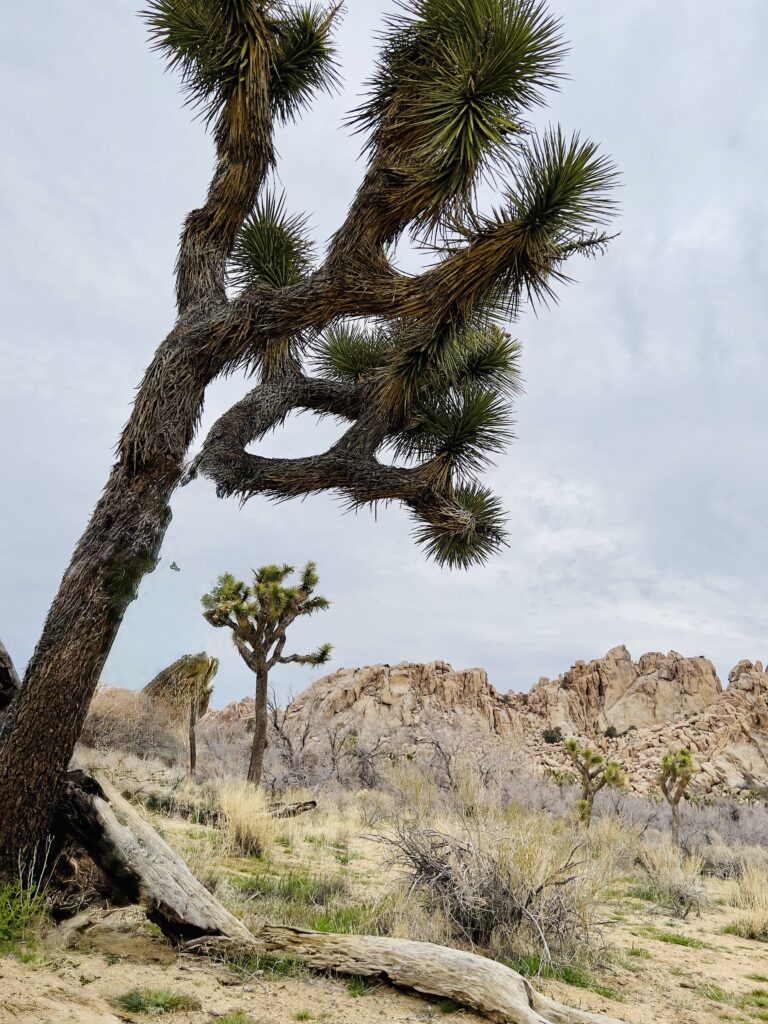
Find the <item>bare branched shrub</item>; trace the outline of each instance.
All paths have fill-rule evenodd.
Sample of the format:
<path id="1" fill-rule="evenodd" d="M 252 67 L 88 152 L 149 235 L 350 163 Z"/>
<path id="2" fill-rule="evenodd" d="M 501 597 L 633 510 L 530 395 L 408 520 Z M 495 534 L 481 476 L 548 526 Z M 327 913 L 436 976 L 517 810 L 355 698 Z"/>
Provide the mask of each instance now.
<path id="1" fill-rule="evenodd" d="M 697 915 L 712 904 L 702 880 L 703 860 L 699 855 L 686 855 L 666 837 L 658 844 L 644 843 L 638 851 L 637 862 L 643 873 L 642 883 L 635 891 L 637 895 L 649 900 L 680 918 L 686 918 L 692 910 Z"/>
<path id="2" fill-rule="evenodd" d="M 421 788 L 418 818 L 401 816 L 391 831 L 381 837 L 390 846 L 392 862 L 405 872 L 411 894 L 418 896 L 418 904 L 446 925 L 452 940 L 481 948 L 504 960 L 538 952 L 543 963 L 565 962 L 587 951 L 599 938 L 599 904 L 617 877 L 617 866 L 607 845 L 599 849 L 567 824 L 513 807 L 505 809 L 481 784 L 467 777 L 454 803 L 433 798 L 431 817 L 426 815 L 428 787 Z"/>
<path id="3" fill-rule="evenodd" d="M 185 737 L 166 709 L 154 703 L 144 693 L 117 688 L 105 688 L 97 692 L 92 702 L 80 740 L 83 745 L 100 750 L 117 750 L 143 757 L 155 757 L 170 763 L 175 763 L 183 759 L 186 753 Z"/>

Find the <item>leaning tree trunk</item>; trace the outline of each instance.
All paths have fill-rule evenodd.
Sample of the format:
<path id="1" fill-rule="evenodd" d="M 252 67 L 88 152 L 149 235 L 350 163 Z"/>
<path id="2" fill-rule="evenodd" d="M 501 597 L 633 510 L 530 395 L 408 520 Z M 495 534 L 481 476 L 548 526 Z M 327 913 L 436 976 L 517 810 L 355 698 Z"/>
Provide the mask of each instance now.
<path id="1" fill-rule="evenodd" d="M 260 784 L 263 771 L 264 754 L 267 746 L 268 700 L 268 673 L 265 665 L 260 664 L 256 673 L 256 682 L 253 741 L 247 777 L 248 781 L 256 785 Z"/>
<path id="2" fill-rule="evenodd" d="M 168 502 L 181 477 L 185 455 L 192 438 L 206 380 L 194 366 L 189 335 L 168 338 L 149 366 L 124 435 L 121 454 L 65 573 L 24 678 L 24 684 L 7 717 L 0 753 L 0 876 L 17 876 L 19 864 L 28 861 L 47 833 L 60 788 L 102 670 L 125 613 L 144 575 L 155 567 L 171 515 Z"/>

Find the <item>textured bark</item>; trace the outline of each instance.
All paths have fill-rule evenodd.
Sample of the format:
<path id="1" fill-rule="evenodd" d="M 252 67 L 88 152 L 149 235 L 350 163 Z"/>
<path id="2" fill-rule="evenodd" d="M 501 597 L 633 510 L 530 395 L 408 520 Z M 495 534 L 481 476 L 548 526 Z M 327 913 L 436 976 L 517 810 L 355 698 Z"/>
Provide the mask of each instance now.
<path id="1" fill-rule="evenodd" d="M 9 653 L 0 640 L 0 712 L 4 711 L 16 698 L 21 688 L 21 682 Z"/>
<path id="2" fill-rule="evenodd" d="M 0 754 L 0 875 L 16 873 L 20 859 L 25 862 L 45 837 L 64 774 L 81 731 L 94 690 L 127 605 L 132 600 L 142 575 L 155 565 L 170 516 L 167 500 L 181 472 L 181 462 L 170 461 L 146 471 L 131 472 L 122 464 L 114 468 L 109 483 L 78 546 L 49 613 L 42 636 L 28 668 L 23 689 L 14 704 Z"/>
<path id="3" fill-rule="evenodd" d="M 254 734 L 247 777 L 248 781 L 256 785 L 260 784 L 262 776 L 264 757 L 267 744 L 268 702 L 268 673 L 265 665 L 260 665 L 256 673 L 256 683 L 254 717 Z"/>
<path id="4" fill-rule="evenodd" d="M 244 925 L 231 915 L 191 873 L 186 865 L 137 811 L 107 783 L 75 770 L 66 776 L 55 821 L 56 828 L 85 849 L 91 858 L 131 902 L 144 906 L 150 919 L 174 942 L 210 935 L 226 935 L 249 943 L 252 937 Z"/>

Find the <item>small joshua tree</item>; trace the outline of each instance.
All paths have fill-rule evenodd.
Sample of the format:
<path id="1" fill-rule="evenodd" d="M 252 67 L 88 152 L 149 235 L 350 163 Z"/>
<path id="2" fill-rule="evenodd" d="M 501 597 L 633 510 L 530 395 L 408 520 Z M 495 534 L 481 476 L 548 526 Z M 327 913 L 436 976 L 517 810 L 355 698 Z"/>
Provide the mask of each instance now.
<path id="1" fill-rule="evenodd" d="M 604 757 L 590 748 L 579 744 L 578 740 L 572 738 L 565 741 L 564 747 L 579 774 L 581 782 L 581 796 L 576 806 L 581 820 L 588 829 L 590 825 L 594 801 L 597 794 L 606 786 L 618 788 L 625 786 L 625 776 L 619 763 L 615 761 L 606 762 Z"/>
<path id="2" fill-rule="evenodd" d="M 668 751 L 661 759 L 658 783 L 662 793 L 671 808 L 672 820 L 672 838 L 675 843 L 679 843 L 679 805 L 681 800 L 686 794 L 693 776 L 697 769 L 690 749 L 683 747 L 676 751 Z"/>
<path id="3" fill-rule="evenodd" d="M 176 721 L 188 721 L 189 757 L 189 774 L 195 775 L 197 758 L 196 729 L 198 719 L 206 713 L 214 687 L 214 680 L 219 664 L 218 659 L 203 652 L 193 655 L 184 655 L 163 670 L 144 688 L 144 692 L 151 700 L 164 706 Z"/>
<path id="4" fill-rule="evenodd" d="M 267 743 L 268 699 L 268 674 L 278 664 L 294 663 L 320 666 L 328 661 L 332 648 L 330 644 L 323 644 L 312 653 L 284 655 L 287 628 L 298 618 L 328 608 L 330 601 L 314 592 L 318 579 L 315 563 L 309 561 L 301 573 L 298 585 L 285 587 L 285 581 L 295 571 L 291 565 L 267 565 L 253 572 L 253 580 L 250 586 L 228 573 L 220 576 L 214 589 L 202 598 L 204 617 L 214 626 L 231 628 L 234 643 L 243 659 L 256 676 L 254 735 L 247 779 L 257 785 L 261 781 L 264 753 Z"/>

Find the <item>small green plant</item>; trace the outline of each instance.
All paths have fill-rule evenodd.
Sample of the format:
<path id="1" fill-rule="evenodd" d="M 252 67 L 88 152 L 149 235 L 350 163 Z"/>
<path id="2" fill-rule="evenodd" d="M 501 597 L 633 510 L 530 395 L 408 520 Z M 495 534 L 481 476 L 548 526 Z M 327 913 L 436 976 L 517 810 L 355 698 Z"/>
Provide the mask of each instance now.
<path id="1" fill-rule="evenodd" d="M 437 1008 L 440 1013 L 447 1015 L 453 1014 L 460 1011 L 461 1007 L 451 999 L 446 999 L 437 1003 Z"/>
<path id="2" fill-rule="evenodd" d="M 134 989 L 113 1000 L 116 1007 L 130 1013 L 139 1013 L 157 1015 L 184 1010 L 197 1010 L 201 1008 L 201 1004 L 196 998 L 166 990 Z"/>
<path id="3" fill-rule="evenodd" d="M 35 885 L 25 886 L 21 880 L 16 880 L 0 887 L 0 953 L 15 949 L 20 943 L 30 940 L 45 918 L 46 904 L 43 892 Z"/>
<path id="4" fill-rule="evenodd" d="M 745 975 L 746 979 L 762 983 L 768 983 L 768 975 L 761 974 L 757 973 L 750 973 Z"/>
<path id="5" fill-rule="evenodd" d="M 609 725 L 604 732 L 604 736 L 607 738 L 615 738 L 619 736 L 618 729 L 613 725 Z"/>
<path id="6" fill-rule="evenodd" d="M 705 983 L 697 986 L 696 990 L 699 995 L 713 1002 L 726 1004 L 733 1002 L 733 996 L 725 990 L 715 984 L 709 983 Z"/>
<path id="7" fill-rule="evenodd" d="M 595 797 L 604 787 L 623 788 L 626 782 L 622 767 L 615 761 L 606 762 L 603 756 L 586 746 L 582 746 L 574 737 L 565 741 L 564 746 L 581 779 L 581 795 L 577 803 L 578 816 L 587 829 L 590 825 Z"/>
<path id="8" fill-rule="evenodd" d="M 647 950 L 641 947 L 633 946 L 627 951 L 627 955 L 634 957 L 648 960 L 652 959 L 652 954 Z"/>
<path id="9" fill-rule="evenodd" d="M 552 744 L 561 743 L 564 739 L 561 728 L 559 727 L 543 729 L 542 736 L 546 744 Z"/>
<path id="10" fill-rule="evenodd" d="M 367 982 L 362 976 L 354 975 L 349 978 L 346 984 L 347 993 L 352 997 L 357 998 L 365 995 L 367 991 Z"/>
<path id="11" fill-rule="evenodd" d="M 299 1010 L 295 1015 L 295 1021 L 308 1021 L 313 1019 L 312 1014 L 307 1010 Z"/>
<path id="12" fill-rule="evenodd" d="M 725 926 L 721 929 L 722 934 L 734 935 L 751 941 L 768 942 L 768 920 L 762 917 L 750 916 L 745 916 Z"/>

